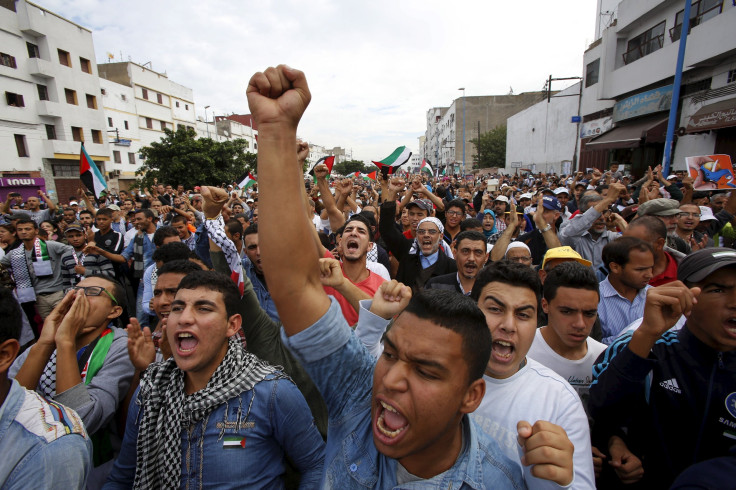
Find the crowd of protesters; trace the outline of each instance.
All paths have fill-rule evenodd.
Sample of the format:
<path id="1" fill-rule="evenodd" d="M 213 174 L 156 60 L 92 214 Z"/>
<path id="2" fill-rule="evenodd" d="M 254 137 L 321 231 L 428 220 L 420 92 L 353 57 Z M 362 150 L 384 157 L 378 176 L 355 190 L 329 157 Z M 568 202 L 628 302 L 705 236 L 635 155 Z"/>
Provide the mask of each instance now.
<path id="1" fill-rule="evenodd" d="M 250 108 L 259 125 L 258 184 L 240 190 L 236 184 L 188 189 L 174 182 L 95 197 L 83 190 L 56 204 L 42 192 L 24 201 L 12 192 L 0 206 L 0 449 L 0 487 L 10 488 L 554 488 L 728 488 L 736 469 L 736 191 L 695 191 L 693 179 L 681 170 L 665 176 L 659 165 L 633 176 L 617 164 L 564 175 L 537 173 L 455 176 L 407 173 L 401 166 L 377 172 L 377 181 L 335 175 L 322 163 L 303 174 L 309 147 L 295 138 L 298 123 L 311 98 L 303 73 L 280 65 L 253 76 L 247 89 Z"/>

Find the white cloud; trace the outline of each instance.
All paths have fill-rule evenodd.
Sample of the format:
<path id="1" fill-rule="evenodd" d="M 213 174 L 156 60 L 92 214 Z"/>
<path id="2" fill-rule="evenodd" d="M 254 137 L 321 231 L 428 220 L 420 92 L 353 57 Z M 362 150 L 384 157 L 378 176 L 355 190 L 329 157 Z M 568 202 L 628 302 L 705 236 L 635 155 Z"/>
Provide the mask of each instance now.
<path id="1" fill-rule="evenodd" d="M 503 2 L 417 0 L 405 1 L 376 0 L 371 2 L 328 0 L 192 1 L 45 0 L 43 6 L 92 30 L 98 63 L 107 60 L 106 52 L 140 63 L 150 61 L 156 71 L 165 71 L 171 80 L 193 89 L 199 115 L 208 104 L 218 113 L 249 113 L 244 90 L 252 73 L 282 62 L 305 71 L 314 98 L 301 124 L 299 135 L 316 144 L 353 148 L 355 158 L 367 160 L 383 158 L 401 144 L 417 150 L 417 137 L 424 133 L 426 110 L 435 106 L 447 106 L 460 95 L 456 88 L 465 86 L 467 95 L 506 94 L 511 86 L 515 93 L 540 90 L 548 76 L 581 76 L 582 55 L 594 32 L 595 1 L 587 0 Z"/>

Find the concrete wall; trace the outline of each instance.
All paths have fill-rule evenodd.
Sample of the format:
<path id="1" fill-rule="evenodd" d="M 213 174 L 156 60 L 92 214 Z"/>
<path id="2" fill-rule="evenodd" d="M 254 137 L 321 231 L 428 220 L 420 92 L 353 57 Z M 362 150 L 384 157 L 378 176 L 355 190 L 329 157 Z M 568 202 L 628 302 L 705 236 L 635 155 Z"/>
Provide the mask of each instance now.
<path id="1" fill-rule="evenodd" d="M 506 174 L 514 171 L 510 166 L 511 162 L 522 162 L 522 167 L 528 168 L 535 164 L 537 171 L 561 173 L 563 160 L 572 161 L 575 150 L 575 142 L 578 135 L 578 124 L 572 123 L 570 118 L 578 114 L 578 96 L 568 96 L 578 94 L 581 84 L 577 83 L 552 97 L 548 103 L 545 99 L 507 119 Z"/>

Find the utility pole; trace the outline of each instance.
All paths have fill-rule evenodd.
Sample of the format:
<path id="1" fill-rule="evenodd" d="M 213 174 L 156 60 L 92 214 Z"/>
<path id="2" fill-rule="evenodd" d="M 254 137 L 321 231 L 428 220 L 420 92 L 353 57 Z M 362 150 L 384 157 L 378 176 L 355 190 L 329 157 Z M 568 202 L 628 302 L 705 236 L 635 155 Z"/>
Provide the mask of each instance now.
<path id="1" fill-rule="evenodd" d="M 465 133 L 466 121 L 465 116 L 466 110 L 465 91 L 465 87 L 457 89 L 463 91 L 463 178 L 465 178 L 466 173 L 466 158 L 465 149 L 466 141 Z"/>

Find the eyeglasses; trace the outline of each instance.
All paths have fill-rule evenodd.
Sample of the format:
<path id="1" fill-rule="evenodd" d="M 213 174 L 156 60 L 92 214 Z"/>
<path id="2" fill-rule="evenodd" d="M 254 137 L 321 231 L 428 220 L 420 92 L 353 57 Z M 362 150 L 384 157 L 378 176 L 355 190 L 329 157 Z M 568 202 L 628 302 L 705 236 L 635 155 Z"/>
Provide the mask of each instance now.
<path id="1" fill-rule="evenodd" d="M 701 213 L 696 213 L 680 212 L 679 215 L 681 217 L 690 217 L 699 218 L 701 217 Z"/>
<path id="2" fill-rule="evenodd" d="M 463 213 L 460 211 L 447 211 L 445 214 L 448 216 L 461 216 Z"/>
<path id="3" fill-rule="evenodd" d="M 417 235 L 421 236 L 425 235 L 429 235 L 432 236 L 436 235 L 440 232 L 439 231 L 435 229 L 423 230 L 425 229 L 418 229 L 417 231 Z"/>
<path id="4" fill-rule="evenodd" d="M 99 286 L 90 286 L 86 287 L 78 286 L 74 286 L 66 289 L 65 294 L 71 291 L 83 290 L 86 296 L 100 296 L 103 292 L 107 294 L 112 301 L 117 305 L 119 304 L 115 298 L 106 288 Z"/>

